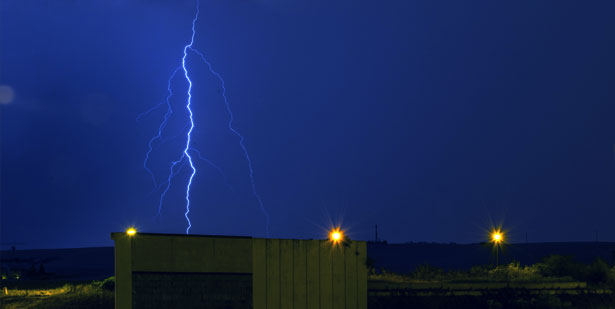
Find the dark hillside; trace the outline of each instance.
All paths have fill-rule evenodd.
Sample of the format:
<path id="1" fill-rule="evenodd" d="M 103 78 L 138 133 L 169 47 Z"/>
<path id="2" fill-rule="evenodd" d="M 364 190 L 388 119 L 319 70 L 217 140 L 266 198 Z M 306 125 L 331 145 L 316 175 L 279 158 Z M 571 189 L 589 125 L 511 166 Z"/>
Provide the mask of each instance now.
<path id="1" fill-rule="evenodd" d="M 20 273 L 25 278 L 27 278 L 26 274 L 33 268 L 38 271 L 43 264 L 46 277 L 54 279 L 73 280 L 98 280 L 113 276 L 114 272 L 114 247 L 93 247 L 91 248 L 57 249 L 25 250 L 9 251 L 0 251 L 0 260 L 3 273 Z"/>
<path id="2" fill-rule="evenodd" d="M 491 243 L 479 244 L 457 244 L 423 243 L 390 244 L 378 243 L 368 243 L 368 257 L 372 259 L 373 265 L 378 269 L 383 268 L 394 272 L 405 273 L 409 272 L 421 264 L 426 264 L 445 269 L 468 269 L 476 265 L 483 265 L 496 262 Z M 613 264 L 615 257 L 615 242 L 559 242 L 555 243 L 539 243 L 509 244 L 504 247 L 499 257 L 500 265 L 513 261 L 518 261 L 523 265 L 535 264 L 545 257 L 553 254 L 573 256 L 576 261 L 588 264 L 599 257 L 608 263 Z"/>

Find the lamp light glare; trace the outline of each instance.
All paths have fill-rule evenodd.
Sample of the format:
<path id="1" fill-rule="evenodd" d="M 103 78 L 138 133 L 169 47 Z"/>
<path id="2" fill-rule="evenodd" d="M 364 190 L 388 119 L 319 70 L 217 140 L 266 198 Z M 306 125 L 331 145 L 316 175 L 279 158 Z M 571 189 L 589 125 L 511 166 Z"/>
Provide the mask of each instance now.
<path id="1" fill-rule="evenodd" d="M 129 236 L 134 236 L 136 233 L 136 229 L 134 228 L 130 228 L 126 230 L 126 234 Z"/>
<path id="2" fill-rule="evenodd" d="M 339 232 L 336 232 L 332 233 L 332 238 L 333 240 L 338 241 L 341 237 L 340 233 Z"/>
<path id="3" fill-rule="evenodd" d="M 330 231 L 329 237 L 330 241 L 334 243 L 335 244 L 339 243 L 343 240 L 344 236 L 342 230 L 341 232 L 340 228 L 336 228 Z"/>
<path id="4" fill-rule="evenodd" d="M 497 243 L 502 241 L 503 239 L 503 237 L 501 233 L 499 232 L 494 232 L 492 235 L 492 237 L 493 241 Z"/>

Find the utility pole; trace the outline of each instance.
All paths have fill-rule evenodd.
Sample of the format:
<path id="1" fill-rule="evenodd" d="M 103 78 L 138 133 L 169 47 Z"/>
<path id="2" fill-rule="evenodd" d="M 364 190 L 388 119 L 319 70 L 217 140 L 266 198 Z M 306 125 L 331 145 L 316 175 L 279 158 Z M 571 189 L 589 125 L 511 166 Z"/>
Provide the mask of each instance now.
<path id="1" fill-rule="evenodd" d="M 378 226 L 379 225 L 375 224 L 375 241 L 377 244 L 378 240 Z"/>

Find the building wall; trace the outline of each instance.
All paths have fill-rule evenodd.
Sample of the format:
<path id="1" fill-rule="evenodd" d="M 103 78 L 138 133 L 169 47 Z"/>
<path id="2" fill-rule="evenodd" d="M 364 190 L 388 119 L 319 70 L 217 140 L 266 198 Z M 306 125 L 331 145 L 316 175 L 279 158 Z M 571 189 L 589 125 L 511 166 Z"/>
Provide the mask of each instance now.
<path id="1" fill-rule="evenodd" d="M 166 308 L 180 306 L 184 308 L 243 308 L 247 307 L 264 308 L 367 308 L 367 297 L 366 243 L 353 241 L 344 246 L 333 246 L 331 242 L 323 240 L 290 240 L 191 235 L 149 234 L 141 233 L 131 236 L 121 233 L 111 233 L 115 243 L 116 295 L 116 308 Z"/>
<path id="2" fill-rule="evenodd" d="M 255 309 L 265 308 L 269 309 L 286 308 L 367 308 L 367 269 L 365 265 L 366 255 L 366 242 L 351 241 L 346 245 L 337 245 L 333 246 L 331 242 L 323 240 L 253 239 L 253 305 Z"/>
<path id="3" fill-rule="evenodd" d="M 134 272 L 132 280 L 133 284 L 133 308 L 139 309 L 170 308 L 252 308 L 252 274 L 210 273 L 172 273 Z"/>
<path id="4" fill-rule="evenodd" d="M 115 279 L 116 283 L 115 290 L 115 308 L 132 308 L 132 265 L 131 256 L 132 258 L 131 249 L 132 239 L 123 233 L 112 233 L 111 237 L 115 242 L 114 250 L 115 266 Z"/>

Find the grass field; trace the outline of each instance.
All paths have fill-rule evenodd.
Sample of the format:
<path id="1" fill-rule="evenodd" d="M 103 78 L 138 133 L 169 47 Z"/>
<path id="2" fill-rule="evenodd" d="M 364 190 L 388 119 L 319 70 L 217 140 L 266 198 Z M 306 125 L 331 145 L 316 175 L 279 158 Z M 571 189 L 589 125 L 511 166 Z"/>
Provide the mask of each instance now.
<path id="1" fill-rule="evenodd" d="M 410 273 L 400 274 L 380 270 L 370 269 L 368 288 L 368 300 L 369 308 L 615 308 L 615 268 L 599 260 L 588 265 L 576 262 L 569 258 L 558 256 L 551 256 L 533 265 L 522 266 L 518 263 L 497 266 L 476 266 L 469 270 L 445 270 L 427 265 L 420 266 Z"/>
<path id="2" fill-rule="evenodd" d="M 0 298 L 0 307 L 8 309 L 15 308 L 89 308 L 97 309 L 102 308 L 114 308 L 114 283 L 112 278 L 102 281 L 74 282 L 42 280 L 33 280 L 3 281 L 2 291 Z"/>
<path id="3" fill-rule="evenodd" d="M 475 266 L 465 270 L 447 270 L 427 265 L 420 265 L 408 273 L 395 273 L 370 267 L 368 303 L 370 308 L 395 308 L 399 307 L 438 308 L 446 307 L 503 308 L 615 308 L 615 267 L 599 259 L 589 263 L 578 262 L 570 257 L 553 255 L 545 258 L 540 262 L 530 265 L 521 265 L 516 262 L 496 267 L 492 265 Z M 76 258 L 69 261 L 58 260 L 45 264 L 55 272 L 37 272 L 30 270 L 3 272 L 0 287 L 0 308 L 114 308 L 114 280 L 110 278 L 102 281 L 85 281 L 85 276 L 81 275 L 61 280 L 57 278 L 66 278 L 71 261 L 80 261 Z M 89 276 L 96 274 L 98 278 L 105 278 L 99 274 L 113 272 L 93 262 L 91 269 L 81 268 Z M 25 257 L 15 256 L 12 261 L 23 261 Z M 95 255 L 101 252 L 89 249 Z M 60 266 L 67 270 L 64 274 Z"/>

